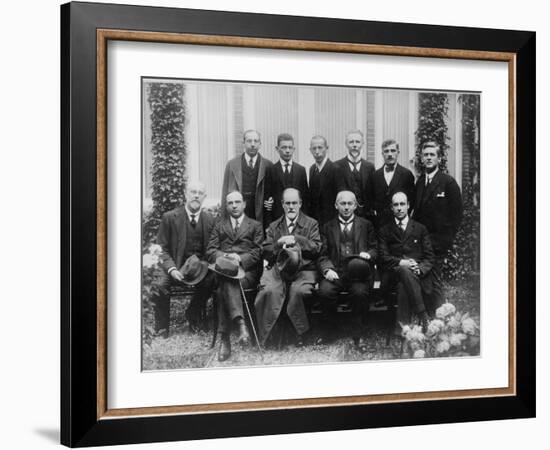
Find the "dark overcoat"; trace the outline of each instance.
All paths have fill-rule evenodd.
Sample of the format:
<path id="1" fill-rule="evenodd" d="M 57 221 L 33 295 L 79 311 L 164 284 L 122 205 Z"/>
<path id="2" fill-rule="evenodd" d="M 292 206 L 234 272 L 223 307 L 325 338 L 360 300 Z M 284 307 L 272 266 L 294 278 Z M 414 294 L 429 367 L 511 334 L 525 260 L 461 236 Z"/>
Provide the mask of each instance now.
<path id="1" fill-rule="evenodd" d="M 267 283 L 259 292 L 255 302 L 255 307 L 261 343 L 265 342 L 282 311 L 288 289 L 288 299 L 286 311 L 298 334 L 302 334 L 310 327 L 303 302 L 303 296 L 311 292 L 312 287 L 316 280 L 316 260 L 320 253 L 322 244 L 317 221 L 300 212 L 293 234 L 301 250 L 302 256 L 302 264 L 294 282 L 288 284 L 282 281 L 275 265 L 262 280 Z M 284 216 L 270 224 L 267 230 L 266 237 L 263 244 L 263 256 L 272 267 L 279 252 L 282 248 L 277 242 L 281 237 L 289 234 Z"/>
<path id="2" fill-rule="evenodd" d="M 307 214 L 309 210 L 309 191 L 307 181 L 306 169 L 301 165 L 293 161 L 290 173 L 290 181 L 286 185 L 284 181 L 283 168 L 280 160 L 272 165 L 268 174 L 269 192 L 274 201 L 271 213 L 264 212 L 271 218 L 270 223 L 283 215 L 283 210 L 281 201 L 283 192 L 286 188 L 294 188 L 299 190 L 302 198 L 302 211 Z"/>
<path id="3" fill-rule="evenodd" d="M 375 169 L 373 164 L 365 159 L 361 159 L 361 165 L 359 170 L 362 180 L 362 184 L 360 187 L 364 200 L 364 205 L 357 207 L 356 214 L 362 217 L 371 218 L 374 216 L 374 202 L 373 181 Z M 337 192 L 344 190 L 352 191 L 353 181 L 352 179 L 353 175 L 347 157 L 345 157 L 335 162 L 338 170 L 337 179 Z"/>

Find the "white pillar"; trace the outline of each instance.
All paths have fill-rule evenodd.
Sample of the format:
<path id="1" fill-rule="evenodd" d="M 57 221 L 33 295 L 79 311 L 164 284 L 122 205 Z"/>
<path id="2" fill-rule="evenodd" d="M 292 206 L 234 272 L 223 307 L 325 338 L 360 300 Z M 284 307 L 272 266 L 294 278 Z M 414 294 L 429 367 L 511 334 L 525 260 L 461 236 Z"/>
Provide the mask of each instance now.
<path id="1" fill-rule="evenodd" d="M 381 152 L 381 145 L 383 141 L 383 120 L 384 104 L 383 106 L 384 98 L 384 91 L 378 88 L 375 92 L 375 106 L 374 110 L 375 124 L 375 159 L 374 163 L 376 168 L 382 167 L 383 163 L 383 158 Z"/>
<path id="2" fill-rule="evenodd" d="M 234 85 L 226 85 L 226 104 L 227 132 L 227 160 L 231 159 L 236 154 L 234 134 L 235 120 L 234 93 Z"/>
<path id="3" fill-rule="evenodd" d="M 407 151 L 405 152 L 401 151 L 402 158 L 402 165 L 405 167 L 410 169 L 415 173 L 413 164 L 412 166 L 409 161 L 415 157 L 416 147 L 416 138 L 415 133 L 418 126 L 418 92 L 412 90 L 409 94 L 409 112 L 408 116 L 409 120 L 409 137 L 407 145 Z"/>
<path id="4" fill-rule="evenodd" d="M 255 87 L 250 85 L 244 85 L 243 88 L 243 123 L 244 131 L 250 129 L 255 129 Z"/>
<path id="5" fill-rule="evenodd" d="M 198 119 L 199 111 L 198 106 L 198 93 L 199 85 L 194 83 L 189 84 L 185 84 L 185 90 L 187 117 L 186 141 L 187 145 L 187 170 L 186 175 L 189 180 L 198 179 L 200 175 L 200 154 L 201 152 L 200 145 Z"/>
<path id="6" fill-rule="evenodd" d="M 309 147 L 311 139 L 315 132 L 315 97 L 313 88 L 300 87 L 298 90 L 298 138 L 296 144 L 297 148 L 294 157 L 295 161 L 300 161 L 307 167 L 313 163 L 313 159 L 309 156 Z"/>
<path id="7" fill-rule="evenodd" d="M 463 155 L 463 150 L 462 127 L 462 120 L 463 112 L 462 103 L 459 99 L 460 95 L 456 95 L 456 100 L 455 129 L 455 177 L 456 181 L 462 190 Z"/>

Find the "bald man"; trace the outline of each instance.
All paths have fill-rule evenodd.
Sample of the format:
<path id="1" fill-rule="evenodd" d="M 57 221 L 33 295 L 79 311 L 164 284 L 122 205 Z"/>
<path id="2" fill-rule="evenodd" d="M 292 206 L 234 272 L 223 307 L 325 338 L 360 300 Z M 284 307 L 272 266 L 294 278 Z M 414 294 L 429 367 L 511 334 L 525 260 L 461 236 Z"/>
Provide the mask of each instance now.
<path id="1" fill-rule="evenodd" d="M 432 269 L 434 262 L 434 253 L 428 230 L 424 225 L 409 218 L 408 213 L 410 204 L 406 195 L 403 191 L 393 194 L 391 208 L 393 215 L 393 221 L 379 229 L 379 261 L 383 270 L 382 279 L 382 287 L 386 290 L 394 286 L 397 288 L 397 298 L 398 302 L 397 319 L 401 324 L 410 324 L 414 312 L 425 329 L 430 319 L 426 302 L 426 296 L 433 294 L 434 284 Z M 401 334 L 401 328 L 396 326 L 396 334 Z"/>
<path id="2" fill-rule="evenodd" d="M 155 330 L 158 336 L 167 338 L 169 334 L 170 310 L 170 300 L 169 291 L 172 284 L 184 283 L 184 276 L 180 270 L 188 258 L 194 255 L 204 261 L 210 234 L 215 221 L 211 215 L 201 210 L 203 202 L 206 197 L 206 190 L 203 183 L 196 181 L 191 181 L 187 186 L 185 193 L 185 205 L 166 212 L 162 217 L 157 237 L 157 243 L 162 247 L 161 262 L 162 269 L 159 273 L 155 282 L 158 289 L 155 289 L 158 293 L 152 297 L 155 316 Z M 199 327 L 199 312 L 201 307 L 211 294 L 213 277 L 208 274 L 196 287 L 196 291 L 187 310 L 186 315 L 190 328 L 194 330 Z"/>
<path id="3" fill-rule="evenodd" d="M 343 291 L 349 292 L 349 298 L 352 310 L 352 336 L 354 345 L 361 351 L 365 349 L 365 344 L 361 339 L 362 314 L 368 305 L 369 287 L 371 283 L 374 263 L 377 256 L 377 245 L 374 227 L 369 220 L 356 216 L 357 202 L 354 192 L 349 191 L 342 191 L 337 194 L 336 201 L 334 206 L 337 212 L 337 217 L 326 223 L 322 228 L 321 232 L 323 243 L 322 252 L 318 262 L 318 266 L 323 278 L 319 285 L 319 297 L 322 303 L 325 322 L 322 340 L 329 341 L 335 337 L 336 323 L 335 323 L 338 294 Z"/>

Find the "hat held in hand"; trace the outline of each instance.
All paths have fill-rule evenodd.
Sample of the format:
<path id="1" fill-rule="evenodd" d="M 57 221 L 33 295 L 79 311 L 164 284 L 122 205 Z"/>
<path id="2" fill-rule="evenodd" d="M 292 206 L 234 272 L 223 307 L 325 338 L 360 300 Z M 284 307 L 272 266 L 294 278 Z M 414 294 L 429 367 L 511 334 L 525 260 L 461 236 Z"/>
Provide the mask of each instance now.
<path id="1" fill-rule="evenodd" d="M 191 286 L 199 283 L 203 280 L 206 275 L 208 271 L 208 266 L 207 262 L 200 260 L 196 255 L 192 255 L 187 258 L 185 262 L 179 270 L 179 271 L 183 277 L 183 283 Z"/>
<path id="2" fill-rule="evenodd" d="M 215 264 L 210 264 L 208 268 L 218 274 L 225 277 L 235 279 L 241 279 L 245 277 L 245 272 L 237 260 L 227 255 L 223 255 L 216 258 Z"/>
<path id="3" fill-rule="evenodd" d="M 350 280 L 357 281 L 365 281 L 370 277 L 371 273 L 371 267 L 369 261 L 362 258 L 358 255 L 350 255 L 347 259 L 347 264 L 346 268 L 347 276 Z"/>
<path id="4" fill-rule="evenodd" d="M 276 262 L 276 266 L 281 277 L 281 279 L 289 281 L 294 279 L 299 271 L 301 267 L 302 263 L 302 259 L 301 248 L 297 245 L 290 247 L 286 247 L 280 250 L 277 256 Z"/>

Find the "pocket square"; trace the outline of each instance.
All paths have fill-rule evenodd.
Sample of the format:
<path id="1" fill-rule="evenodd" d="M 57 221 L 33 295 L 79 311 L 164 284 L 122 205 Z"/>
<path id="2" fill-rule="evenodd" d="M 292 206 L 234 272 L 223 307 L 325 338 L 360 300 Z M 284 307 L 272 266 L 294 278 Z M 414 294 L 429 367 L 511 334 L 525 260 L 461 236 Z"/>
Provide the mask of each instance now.
<path id="1" fill-rule="evenodd" d="M 440 192 L 442 193 L 438 193 L 437 196 L 438 198 L 442 198 L 445 197 L 445 192 Z"/>

